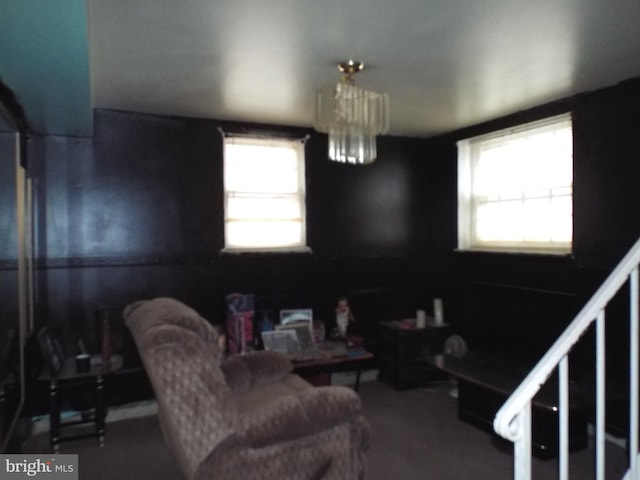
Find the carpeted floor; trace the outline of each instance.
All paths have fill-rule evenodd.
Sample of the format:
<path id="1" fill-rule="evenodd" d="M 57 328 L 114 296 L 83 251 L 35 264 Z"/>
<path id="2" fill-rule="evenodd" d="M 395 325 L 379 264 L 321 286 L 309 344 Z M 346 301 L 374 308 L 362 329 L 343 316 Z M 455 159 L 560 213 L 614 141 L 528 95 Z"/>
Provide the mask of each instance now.
<path id="1" fill-rule="evenodd" d="M 456 400 L 448 395 L 448 388 L 422 389 L 398 392 L 376 381 L 362 383 L 360 390 L 364 411 L 372 426 L 373 434 L 372 445 L 368 455 L 368 480 L 404 479 L 471 480 L 506 480 L 512 478 L 512 457 L 510 447 L 495 440 L 492 436 L 457 419 Z M 144 417 L 108 423 L 106 445 L 98 447 L 94 438 L 62 444 L 61 453 L 79 453 L 80 480 L 158 480 L 183 479 L 181 472 L 164 444 L 156 416 L 152 415 Z M 593 478 L 593 456 L 591 449 L 570 454 L 570 478 L 584 480 Z M 626 463 L 624 448 L 607 443 L 607 480 L 621 479 Z M 533 460 L 533 479 L 558 479 L 556 460 Z M 29 439 L 25 446 L 25 453 L 42 453 L 50 451 L 47 434 L 38 434 Z"/>

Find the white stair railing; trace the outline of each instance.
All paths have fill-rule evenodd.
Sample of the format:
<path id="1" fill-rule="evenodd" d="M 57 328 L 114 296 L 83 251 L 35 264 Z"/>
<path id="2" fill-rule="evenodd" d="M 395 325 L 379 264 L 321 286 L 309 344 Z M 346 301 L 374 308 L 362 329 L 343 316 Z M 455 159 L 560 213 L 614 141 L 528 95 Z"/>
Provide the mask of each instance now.
<path id="1" fill-rule="evenodd" d="M 629 471 L 624 478 L 630 480 L 640 480 L 640 465 L 638 461 L 638 424 L 639 390 L 638 365 L 639 353 L 639 285 L 640 243 L 639 239 L 552 346 L 497 412 L 494 422 L 494 429 L 501 437 L 514 442 L 514 480 L 531 480 L 531 406 L 533 398 L 557 368 L 559 385 L 559 480 L 569 480 L 569 353 L 592 323 L 596 322 L 596 421 L 595 428 L 596 450 L 596 480 L 605 480 L 605 310 L 612 298 L 627 282 L 630 290 L 630 325 L 629 450 Z"/>

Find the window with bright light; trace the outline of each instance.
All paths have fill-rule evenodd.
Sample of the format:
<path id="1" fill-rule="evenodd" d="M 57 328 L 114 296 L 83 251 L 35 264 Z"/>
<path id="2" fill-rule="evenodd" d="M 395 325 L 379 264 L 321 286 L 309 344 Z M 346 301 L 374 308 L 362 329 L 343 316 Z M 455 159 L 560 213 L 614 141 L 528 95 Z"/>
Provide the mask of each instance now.
<path id="1" fill-rule="evenodd" d="M 279 251 L 306 250 L 305 192 L 304 145 L 302 140 L 230 136 L 224 138 L 224 173 L 225 249 L 232 251 Z"/>
<path id="2" fill-rule="evenodd" d="M 554 117 L 458 142 L 458 204 L 459 248 L 466 250 L 487 250 L 565 254 L 571 252 L 573 229 L 573 204 L 572 200 L 573 160 L 572 124 L 570 113 Z"/>

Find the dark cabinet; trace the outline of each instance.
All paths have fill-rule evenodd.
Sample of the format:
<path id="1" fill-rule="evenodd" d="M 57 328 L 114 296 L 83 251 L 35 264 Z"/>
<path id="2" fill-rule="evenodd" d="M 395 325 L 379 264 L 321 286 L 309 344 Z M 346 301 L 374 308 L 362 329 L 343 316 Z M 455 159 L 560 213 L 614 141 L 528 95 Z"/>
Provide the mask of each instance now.
<path id="1" fill-rule="evenodd" d="M 378 356 L 379 380 L 399 390 L 419 387 L 431 381 L 444 378 L 442 373 L 430 366 L 427 361 L 428 357 L 442 352 L 445 340 L 451 333 L 451 328 L 447 325 L 437 327 L 429 325 L 420 329 L 409 326 L 404 322 L 398 321 L 385 321 L 380 323 L 379 337 L 380 341 Z"/>

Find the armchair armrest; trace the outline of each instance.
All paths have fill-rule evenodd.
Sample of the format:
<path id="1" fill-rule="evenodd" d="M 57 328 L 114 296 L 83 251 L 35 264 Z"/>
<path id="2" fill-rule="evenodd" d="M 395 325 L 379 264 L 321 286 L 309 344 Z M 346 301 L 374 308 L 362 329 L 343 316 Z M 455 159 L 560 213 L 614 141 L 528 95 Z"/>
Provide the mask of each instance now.
<path id="1" fill-rule="evenodd" d="M 333 386 L 308 389 L 296 395 L 291 395 L 279 398 L 275 401 L 241 418 L 238 430 L 239 439 L 253 448 L 258 448 L 273 443 L 315 433 L 349 420 L 355 417 L 359 414 L 361 406 L 359 397 L 354 391 L 345 387 Z"/>
<path id="2" fill-rule="evenodd" d="M 222 363 L 220 367 L 225 377 L 227 383 L 233 393 L 239 393 L 247 391 L 254 387 L 279 381 L 292 371 L 292 364 L 287 356 L 276 352 L 266 351 L 260 351 L 246 355 L 233 357 Z"/>

